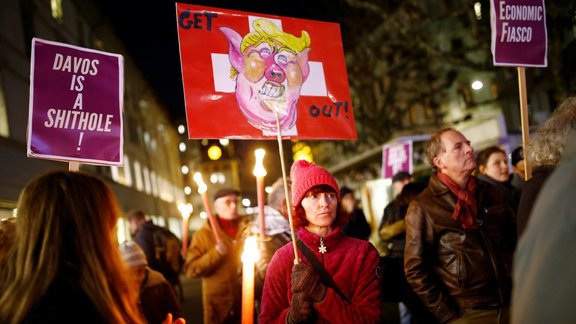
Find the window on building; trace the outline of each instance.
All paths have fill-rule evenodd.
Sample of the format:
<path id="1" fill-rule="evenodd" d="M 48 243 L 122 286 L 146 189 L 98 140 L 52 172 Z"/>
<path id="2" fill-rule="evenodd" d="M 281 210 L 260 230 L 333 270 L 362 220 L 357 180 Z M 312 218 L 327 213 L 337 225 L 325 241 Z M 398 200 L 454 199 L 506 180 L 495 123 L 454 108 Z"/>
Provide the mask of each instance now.
<path id="1" fill-rule="evenodd" d="M 132 186 L 132 179 L 130 171 L 130 166 L 129 159 L 127 155 L 124 155 L 124 163 L 123 167 L 111 166 L 111 170 L 112 178 L 115 182 L 122 184 L 126 186 Z"/>
<path id="2" fill-rule="evenodd" d="M 119 218 L 117 222 L 116 230 L 117 230 L 116 234 L 118 242 L 123 242 L 129 240 L 130 240 L 131 235 L 130 237 L 129 226 L 128 221 L 124 218 Z"/>
<path id="3" fill-rule="evenodd" d="M 144 131 L 143 136 L 145 145 L 148 147 L 150 147 L 151 144 L 150 143 L 151 140 L 150 135 L 147 131 Z"/>
<path id="4" fill-rule="evenodd" d="M 183 224 L 183 222 L 181 218 L 171 217 L 169 217 L 167 226 L 169 230 L 182 240 Z"/>
<path id="5" fill-rule="evenodd" d="M 145 166 L 143 168 L 144 186 L 145 191 L 147 194 L 151 194 L 152 190 L 151 186 L 150 173 L 149 169 Z"/>
<path id="6" fill-rule="evenodd" d="M 59 23 L 63 23 L 63 17 L 62 0 L 50 0 L 51 10 L 52 17 Z"/>
<path id="7" fill-rule="evenodd" d="M 175 188 L 172 183 L 164 178 L 159 176 L 158 179 L 159 191 L 160 199 L 161 199 L 167 202 L 173 202 L 175 201 L 175 197 L 174 192 L 175 194 Z"/>
<path id="8" fill-rule="evenodd" d="M 139 191 L 143 191 L 144 189 L 142 174 L 142 171 L 140 163 L 138 161 L 134 161 L 134 173 L 136 185 L 136 189 Z"/>
<path id="9" fill-rule="evenodd" d="M 168 201 L 169 196 L 168 194 L 167 181 L 162 177 L 158 177 L 159 192 L 160 198 L 161 199 L 165 201 Z"/>
<path id="10" fill-rule="evenodd" d="M 124 168 L 123 166 L 124 172 L 124 176 L 126 183 L 126 185 L 132 187 L 133 185 L 132 176 L 131 174 L 130 161 L 129 157 L 126 155 L 124 155 Z"/>
<path id="11" fill-rule="evenodd" d="M 158 183 L 156 173 L 153 171 L 151 171 L 150 174 L 152 190 L 152 194 L 154 197 L 158 197 Z"/>
<path id="12" fill-rule="evenodd" d="M 10 133 L 9 132 L 9 128 L 7 112 L 7 107 L 5 97 L 4 85 L 3 83 L 2 74 L 0 70 L 0 136 L 7 137 L 9 137 Z"/>
<path id="13" fill-rule="evenodd" d="M 150 142 L 150 147 L 152 151 L 152 152 L 156 152 L 157 150 L 157 144 L 156 139 L 152 138 Z"/>

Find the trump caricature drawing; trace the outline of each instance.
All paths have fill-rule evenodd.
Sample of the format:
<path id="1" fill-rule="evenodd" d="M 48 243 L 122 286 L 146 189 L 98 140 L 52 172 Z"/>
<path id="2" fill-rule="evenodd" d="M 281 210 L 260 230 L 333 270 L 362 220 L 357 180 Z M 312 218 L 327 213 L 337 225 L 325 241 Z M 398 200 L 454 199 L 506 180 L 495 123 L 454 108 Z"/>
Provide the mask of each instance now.
<path id="1" fill-rule="evenodd" d="M 226 27 L 220 27 L 220 31 L 227 37 L 229 45 L 228 54 L 231 65 L 230 77 L 236 80 L 235 94 L 237 102 L 241 111 L 251 125 L 264 131 L 277 132 L 276 117 L 277 112 L 280 125 L 280 131 L 286 132 L 294 129 L 298 115 L 297 108 L 301 88 L 310 73 L 308 62 L 308 54 L 310 50 L 310 38 L 307 32 L 303 30 L 300 37 L 284 32 L 273 23 L 266 19 L 259 18 L 253 21 L 253 31 L 243 37 L 233 29 Z"/>

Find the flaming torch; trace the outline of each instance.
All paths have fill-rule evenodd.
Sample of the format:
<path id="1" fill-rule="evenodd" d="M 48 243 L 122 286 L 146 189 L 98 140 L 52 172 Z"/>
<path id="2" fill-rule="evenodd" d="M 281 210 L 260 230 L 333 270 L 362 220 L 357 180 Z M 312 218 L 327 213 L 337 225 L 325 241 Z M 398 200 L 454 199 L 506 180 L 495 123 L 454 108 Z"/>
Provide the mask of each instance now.
<path id="1" fill-rule="evenodd" d="M 242 284 L 242 324 L 254 324 L 254 289 L 255 263 L 259 257 L 259 252 L 257 246 L 256 238 L 252 236 L 246 239 L 244 243 L 244 249 L 241 258 L 243 263 Z"/>
<path id="2" fill-rule="evenodd" d="M 183 218 L 182 242 L 182 254 L 185 255 L 186 253 L 188 236 L 189 218 L 193 210 L 193 208 L 192 204 L 188 203 L 179 203 L 178 205 L 178 209 L 180 212 Z"/>

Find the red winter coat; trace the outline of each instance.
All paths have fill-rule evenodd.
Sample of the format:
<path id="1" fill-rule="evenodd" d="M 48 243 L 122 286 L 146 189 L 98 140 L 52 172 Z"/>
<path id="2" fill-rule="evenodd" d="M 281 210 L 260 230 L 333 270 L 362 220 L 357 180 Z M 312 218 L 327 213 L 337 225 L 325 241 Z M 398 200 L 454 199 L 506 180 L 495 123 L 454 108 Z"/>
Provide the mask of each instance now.
<path id="1" fill-rule="evenodd" d="M 340 289 L 351 302 L 350 304 L 344 300 L 331 288 L 327 288 L 326 298 L 321 302 L 313 305 L 318 315 L 317 323 L 377 323 L 380 318 L 381 307 L 380 300 L 380 285 L 379 254 L 370 242 L 344 236 L 339 227 L 323 238 L 326 251 L 323 255 L 319 253 L 320 237 L 302 228 L 298 232 L 298 236 L 323 264 Z M 263 291 L 261 312 L 259 318 L 260 323 L 285 323 L 287 315 L 290 309 L 291 294 L 290 279 L 291 273 L 294 262 L 294 252 L 292 242 L 281 247 L 274 255 L 268 267 Z M 300 251 L 298 256 L 306 264 L 311 266 Z"/>

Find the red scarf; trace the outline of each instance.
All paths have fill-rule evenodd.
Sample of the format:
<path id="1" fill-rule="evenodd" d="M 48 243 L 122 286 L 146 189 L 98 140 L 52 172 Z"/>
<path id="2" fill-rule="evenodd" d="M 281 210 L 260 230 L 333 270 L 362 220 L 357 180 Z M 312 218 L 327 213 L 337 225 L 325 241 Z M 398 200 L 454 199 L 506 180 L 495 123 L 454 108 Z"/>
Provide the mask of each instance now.
<path id="1" fill-rule="evenodd" d="M 462 189 L 444 173 L 438 172 L 437 175 L 440 181 L 446 185 L 454 195 L 456 195 L 458 199 L 454 211 L 452 215 L 452 219 L 460 223 L 464 229 L 477 229 L 477 221 L 476 223 L 478 208 L 475 198 L 476 186 L 476 180 L 474 177 L 470 177 L 468 181 L 465 189 Z"/>
<path id="2" fill-rule="evenodd" d="M 239 220 L 240 219 L 228 220 L 220 218 L 219 217 L 219 221 L 222 229 L 230 238 L 234 239 L 236 236 L 238 230 Z"/>

